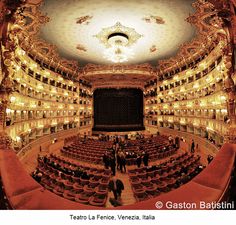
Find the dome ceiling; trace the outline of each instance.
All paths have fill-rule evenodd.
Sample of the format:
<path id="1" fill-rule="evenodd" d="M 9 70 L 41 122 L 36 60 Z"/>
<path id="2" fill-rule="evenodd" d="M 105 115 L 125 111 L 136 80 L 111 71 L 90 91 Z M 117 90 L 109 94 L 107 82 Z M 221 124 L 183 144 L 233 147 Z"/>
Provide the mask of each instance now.
<path id="1" fill-rule="evenodd" d="M 77 60 L 81 66 L 88 63 L 103 64 L 112 64 L 116 61 L 109 58 L 109 52 L 113 51 L 113 46 L 108 46 L 114 44 L 114 54 L 118 55 L 124 53 L 128 57 L 122 62 L 129 64 L 151 63 L 155 65 L 160 60 L 167 59 L 176 55 L 180 46 L 185 43 L 191 41 L 195 36 L 196 31 L 194 26 L 193 26 L 185 20 L 189 15 L 195 13 L 192 6 L 193 0 L 128 0 L 130 1 L 122 0 L 66 0 L 44 0 L 40 10 L 50 18 L 49 22 L 42 26 L 40 30 L 39 36 L 47 42 L 57 46 L 60 56 L 69 59 Z"/>

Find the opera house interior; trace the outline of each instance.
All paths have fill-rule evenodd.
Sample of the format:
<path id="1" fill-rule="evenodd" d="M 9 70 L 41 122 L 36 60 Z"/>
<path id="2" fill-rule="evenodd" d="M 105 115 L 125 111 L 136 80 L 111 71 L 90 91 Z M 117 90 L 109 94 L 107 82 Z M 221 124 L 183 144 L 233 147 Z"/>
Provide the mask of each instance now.
<path id="1" fill-rule="evenodd" d="M 159 209 L 157 202 L 188 202 L 200 209 L 199 202 L 212 203 L 227 203 L 236 199 L 235 155 L 236 151 L 236 91 L 235 58 L 236 28 L 236 0 L 120 0 L 2 0 L 0 4 L 0 178 L 0 209 Z M 164 204 L 162 209 L 173 209 L 176 207 Z M 204 209 L 216 209 L 211 204 Z"/>

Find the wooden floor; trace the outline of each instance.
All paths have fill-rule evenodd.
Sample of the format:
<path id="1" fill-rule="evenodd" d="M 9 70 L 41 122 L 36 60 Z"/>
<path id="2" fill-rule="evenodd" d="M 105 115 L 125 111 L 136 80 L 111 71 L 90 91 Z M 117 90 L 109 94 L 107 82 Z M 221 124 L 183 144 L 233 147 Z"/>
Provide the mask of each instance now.
<path id="1" fill-rule="evenodd" d="M 123 191 L 120 199 L 119 199 L 122 204 L 123 205 L 127 205 L 134 204 L 136 201 L 134 197 L 133 193 L 129 179 L 129 177 L 127 173 L 122 173 L 118 170 L 115 177 L 120 179 L 124 184 L 124 191 Z M 28 154 L 23 158 L 21 162 L 22 162 L 27 172 L 30 173 L 34 171 L 37 166 L 37 160 L 38 154 L 44 155 L 49 154 L 51 153 L 47 151 L 43 151 L 45 152 L 32 152 Z M 109 201 L 109 198 L 114 198 L 113 193 L 109 191 L 108 197 L 107 204 L 106 202 L 106 207 L 113 207 Z M 168 159 L 169 158 L 164 158 L 166 159 L 158 160 L 149 163 L 149 165 L 157 165 Z M 94 167 L 95 165 L 85 162 L 80 161 L 81 165 Z M 126 166 L 127 171 L 130 169 L 136 168 L 136 164 L 132 166 Z M 61 155 L 60 150 L 53 152 L 59 155 Z M 103 165 L 96 165 L 96 168 L 97 167 L 103 168 Z M 72 161 L 78 162 L 79 161 L 69 158 Z M 184 151 L 178 150 L 177 154 Z M 205 164 L 205 158 L 201 163 Z M 197 155 L 200 152 L 196 152 Z M 173 155 L 169 157 L 173 157 L 175 155 Z"/>

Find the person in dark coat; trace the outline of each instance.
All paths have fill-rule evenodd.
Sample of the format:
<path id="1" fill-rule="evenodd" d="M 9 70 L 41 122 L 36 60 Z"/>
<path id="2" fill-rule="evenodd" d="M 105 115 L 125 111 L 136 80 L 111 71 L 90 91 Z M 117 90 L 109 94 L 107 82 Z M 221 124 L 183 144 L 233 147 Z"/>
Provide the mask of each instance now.
<path id="1" fill-rule="evenodd" d="M 208 155 L 207 159 L 208 163 L 209 165 L 210 163 L 213 159 L 213 156 L 212 155 Z"/>
<path id="2" fill-rule="evenodd" d="M 118 200 L 117 200 L 114 198 L 109 198 L 109 202 L 115 207 L 120 206 L 122 206 L 122 203 Z"/>
<path id="3" fill-rule="evenodd" d="M 109 167 L 109 157 L 107 153 L 106 152 L 103 156 L 103 162 L 106 169 L 110 168 Z"/>
<path id="4" fill-rule="evenodd" d="M 175 146 L 178 150 L 180 146 L 178 145 L 180 145 L 180 141 L 178 136 L 176 136 L 175 139 Z"/>
<path id="5" fill-rule="evenodd" d="M 149 155 L 146 151 L 143 156 L 143 160 L 144 166 L 148 166 L 149 156 Z"/>
<path id="6" fill-rule="evenodd" d="M 195 145 L 194 140 L 192 140 L 191 149 L 191 153 L 194 153 L 195 149 Z"/>
<path id="7" fill-rule="evenodd" d="M 78 167 L 75 172 L 75 176 L 77 177 L 81 177 L 82 173 L 83 175 L 83 170 L 82 170 Z"/>
<path id="8" fill-rule="evenodd" d="M 85 172 L 83 172 L 81 176 L 82 179 L 89 180 L 90 179 L 89 175 Z"/>
<path id="9" fill-rule="evenodd" d="M 118 196 L 121 197 L 122 191 L 124 190 L 124 186 L 123 182 L 119 179 L 116 179 L 114 176 L 113 179 L 110 181 L 108 187 L 109 185 L 109 190 L 113 192 L 115 200 L 117 200 Z"/>
<path id="10" fill-rule="evenodd" d="M 110 166 L 113 176 L 115 176 L 116 172 L 116 162 L 115 157 L 114 157 L 110 159 Z"/>
<path id="11" fill-rule="evenodd" d="M 117 154 L 117 169 L 120 169 L 121 165 L 121 159 L 119 151 Z"/>
<path id="12" fill-rule="evenodd" d="M 142 160 L 141 156 L 142 155 L 138 154 L 136 160 L 137 167 L 140 168 Z"/>

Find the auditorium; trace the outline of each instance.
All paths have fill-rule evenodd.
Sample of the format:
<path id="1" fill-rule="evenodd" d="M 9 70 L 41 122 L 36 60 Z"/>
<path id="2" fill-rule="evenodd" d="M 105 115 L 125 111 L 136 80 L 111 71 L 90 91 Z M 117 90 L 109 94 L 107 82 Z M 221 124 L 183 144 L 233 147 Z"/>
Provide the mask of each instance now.
<path id="1" fill-rule="evenodd" d="M 187 210 L 235 209 L 236 191 L 236 64 L 235 50 L 236 38 L 236 0 L 53 0 L 1 0 L 0 6 L 0 209 L 9 210 L 172 210 L 180 209 Z M 114 217 L 107 212 L 97 216 L 98 220 L 110 219 Z M 86 215 L 71 213 L 71 220 L 82 220 Z M 153 220 L 154 216 L 147 213 L 136 217 Z M 123 219 L 132 215 L 120 214 Z"/>

